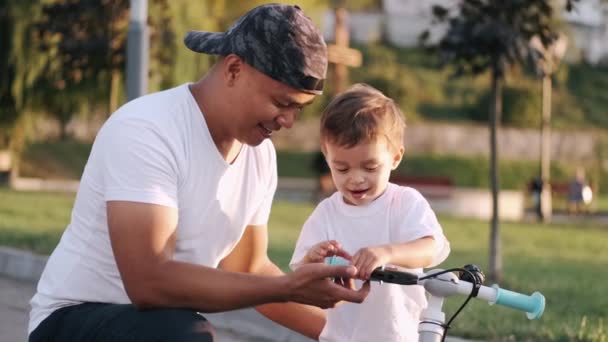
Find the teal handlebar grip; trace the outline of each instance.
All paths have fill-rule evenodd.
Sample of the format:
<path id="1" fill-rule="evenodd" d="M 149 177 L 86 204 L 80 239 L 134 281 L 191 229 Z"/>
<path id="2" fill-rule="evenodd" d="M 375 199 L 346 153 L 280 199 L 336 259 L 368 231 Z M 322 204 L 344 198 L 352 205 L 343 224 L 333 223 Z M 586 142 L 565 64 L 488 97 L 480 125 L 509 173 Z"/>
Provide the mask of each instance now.
<path id="1" fill-rule="evenodd" d="M 491 286 L 496 290 L 496 303 L 502 305 L 526 312 L 528 319 L 536 319 L 541 317 L 545 308 L 545 297 L 539 292 L 535 292 L 530 296 L 507 290 L 501 289 L 496 285 Z"/>
<path id="2" fill-rule="evenodd" d="M 337 256 L 333 256 L 329 257 L 326 257 L 325 259 L 325 263 L 330 265 L 337 266 L 346 266 L 350 265 L 350 262 L 347 260 L 341 257 Z"/>

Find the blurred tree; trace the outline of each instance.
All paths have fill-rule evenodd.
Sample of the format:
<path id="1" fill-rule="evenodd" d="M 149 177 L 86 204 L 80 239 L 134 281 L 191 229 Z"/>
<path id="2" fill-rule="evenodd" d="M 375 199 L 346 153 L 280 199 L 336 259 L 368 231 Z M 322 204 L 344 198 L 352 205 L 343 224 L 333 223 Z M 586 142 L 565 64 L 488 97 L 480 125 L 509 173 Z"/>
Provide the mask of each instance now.
<path id="1" fill-rule="evenodd" d="M 43 6 L 41 19 L 37 23 L 38 36 L 40 49 L 51 56 L 45 67 L 44 77 L 39 78 L 36 85 L 38 95 L 35 99 L 35 106 L 44 108 L 60 122 L 62 130 L 62 138 L 65 137 L 65 127 L 73 115 L 85 106 L 93 106 L 107 103 L 109 107 L 108 113 L 112 113 L 118 107 L 122 77 L 125 67 L 125 55 L 129 14 L 129 0 L 66 0 L 48 2 Z M 166 46 L 173 38 L 172 32 L 168 31 L 170 21 L 167 0 L 151 0 L 150 5 L 151 47 L 151 76 L 155 76 L 155 82 L 160 83 L 167 78 L 170 53 Z"/>
<path id="2" fill-rule="evenodd" d="M 5 0 L 0 2 L 0 186 L 9 183 L 17 173 L 19 162 L 19 155 L 25 145 L 26 130 L 31 121 L 31 113 L 26 110 L 26 101 L 36 79 L 43 71 L 45 56 L 41 55 L 33 42 L 34 38 L 32 24 L 39 17 L 41 6 L 38 1 L 30 0 Z"/>
<path id="3" fill-rule="evenodd" d="M 541 53 L 530 45 L 532 37 L 537 36 L 546 48 L 558 37 L 555 27 L 553 1 L 548 0 L 463 0 L 458 2 L 452 8 L 437 5 L 433 6 L 434 23 L 447 25 L 447 31 L 436 46 L 430 48 L 439 55 L 442 65 L 451 64 L 455 70 L 454 76 L 483 73 L 489 70 L 491 74 L 492 99 L 489 113 L 490 143 L 490 175 L 492 195 L 492 211 L 490 249 L 490 278 L 495 281 L 500 281 L 502 277 L 502 265 L 498 208 L 499 178 L 497 162 L 496 130 L 501 120 L 502 108 L 502 89 L 506 72 L 514 65 L 542 59 Z M 431 32 L 427 30 L 420 36 L 423 42 L 427 42 Z M 566 0 L 566 9 L 570 10 L 576 0 Z"/>
<path id="4" fill-rule="evenodd" d="M 15 80 L 15 65 L 12 57 L 13 33 L 15 21 L 10 12 L 11 8 L 9 2 L 2 2 L 0 5 L 0 150 L 6 148 L 9 143 L 10 132 L 17 118 L 17 107 L 15 95 L 12 90 L 13 83 Z"/>
<path id="5" fill-rule="evenodd" d="M 126 29 L 128 22 L 128 0 L 105 1 L 85 0 L 84 1 L 70 0 L 67 1 L 51 1 L 44 4 L 42 17 L 37 23 L 39 48 L 51 56 L 45 67 L 45 74 L 36 83 L 37 96 L 33 100 L 33 105 L 38 108 L 42 108 L 60 122 L 61 137 L 65 139 L 65 127 L 73 115 L 85 104 L 95 105 L 108 102 L 112 110 L 117 106 L 117 89 L 121 74 L 124 68 L 124 51 L 126 39 Z"/>
<path id="6" fill-rule="evenodd" d="M 510 86 L 505 86 L 503 90 L 503 107 L 501 124 L 505 124 L 511 126 L 524 128 L 540 126 L 541 118 L 539 114 L 541 111 L 541 96 L 535 87 L 520 85 L 512 85 Z M 491 106 L 493 99 L 493 94 L 490 90 L 481 95 L 477 105 L 469 112 L 472 120 L 483 122 L 487 122 L 488 117 L 487 110 Z"/>
<path id="7" fill-rule="evenodd" d="M 24 111 L 27 95 L 36 79 L 43 71 L 45 57 L 41 55 L 33 42 L 34 38 L 32 24 L 39 17 L 41 6 L 35 0 L 5 0 L 0 2 L 0 150 L 9 148 L 20 150 L 22 139 L 18 137 L 20 132 L 17 128 L 20 122 L 26 121 Z"/>

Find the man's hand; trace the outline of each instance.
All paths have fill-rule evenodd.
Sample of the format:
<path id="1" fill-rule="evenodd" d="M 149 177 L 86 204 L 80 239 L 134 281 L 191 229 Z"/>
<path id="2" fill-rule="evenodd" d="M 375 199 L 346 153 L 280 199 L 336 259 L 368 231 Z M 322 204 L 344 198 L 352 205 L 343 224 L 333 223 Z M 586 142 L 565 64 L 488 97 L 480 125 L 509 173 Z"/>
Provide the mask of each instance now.
<path id="1" fill-rule="evenodd" d="M 334 266 L 317 263 L 303 265 L 298 268 L 294 272 L 287 275 L 288 296 L 286 300 L 306 304 L 313 305 L 322 308 L 331 308 L 341 301 L 361 303 L 369 293 L 370 287 L 369 282 L 365 282 L 361 289 L 355 291 L 353 282 L 346 282 L 346 286 L 334 283 L 330 278 L 340 279 L 339 278 L 349 279 L 354 277 L 357 273 L 357 269 L 352 266 Z"/>
<path id="2" fill-rule="evenodd" d="M 299 263 L 300 264 L 315 263 L 324 262 L 325 257 L 335 256 L 339 256 L 344 258 L 350 261 L 351 257 L 350 254 L 344 250 L 338 241 L 334 240 L 329 240 L 327 241 L 321 242 L 313 246 Z"/>
<path id="3" fill-rule="evenodd" d="M 351 261 L 351 264 L 357 268 L 358 272 L 357 277 L 361 279 L 368 280 L 375 269 L 384 265 L 391 261 L 391 250 L 390 246 L 375 246 L 363 248 L 356 252 Z"/>

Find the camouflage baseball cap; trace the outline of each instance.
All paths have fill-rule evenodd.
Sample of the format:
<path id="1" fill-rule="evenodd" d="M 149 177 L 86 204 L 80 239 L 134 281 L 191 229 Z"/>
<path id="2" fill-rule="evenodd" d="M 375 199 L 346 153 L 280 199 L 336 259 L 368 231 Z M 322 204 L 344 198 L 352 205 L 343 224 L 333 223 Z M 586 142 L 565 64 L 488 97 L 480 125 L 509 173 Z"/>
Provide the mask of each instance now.
<path id="1" fill-rule="evenodd" d="M 200 53 L 227 55 L 233 53 L 237 55 L 247 63 L 268 76 L 292 87 L 310 93 L 321 94 L 327 69 L 327 48 L 322 35 L 312 22 L 298 6 L 279 4 L 267 4 L 255 8 L 245 14 L 234 23 L 226 32 L 213 32 L 191 31 L 186 34 L 184 41 L 187 48 Z"/>

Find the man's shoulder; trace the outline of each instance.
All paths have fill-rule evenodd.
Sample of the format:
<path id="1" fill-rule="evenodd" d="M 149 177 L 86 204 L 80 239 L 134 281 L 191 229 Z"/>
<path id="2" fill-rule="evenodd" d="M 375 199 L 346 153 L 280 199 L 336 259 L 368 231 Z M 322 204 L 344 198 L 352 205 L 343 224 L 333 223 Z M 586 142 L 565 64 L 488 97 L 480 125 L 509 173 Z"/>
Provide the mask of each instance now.
<path id="1" fill-rule="evenodd" d="M 172 113 L 184 107 L 180 104 L 188 102 L 187 83 L 176 87 L 148 94 L 132 100 L 128 102 L 118 109 L 112 116 L 121 119 L 126 119 L 134 117 L 145 119 L 153 119 L 166 114 Z"/>

